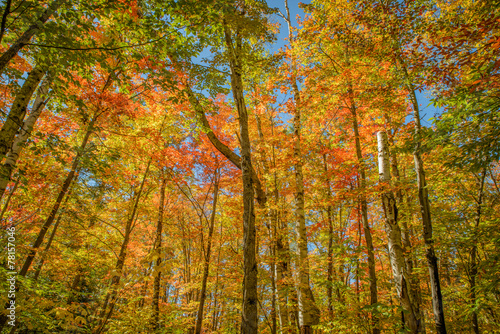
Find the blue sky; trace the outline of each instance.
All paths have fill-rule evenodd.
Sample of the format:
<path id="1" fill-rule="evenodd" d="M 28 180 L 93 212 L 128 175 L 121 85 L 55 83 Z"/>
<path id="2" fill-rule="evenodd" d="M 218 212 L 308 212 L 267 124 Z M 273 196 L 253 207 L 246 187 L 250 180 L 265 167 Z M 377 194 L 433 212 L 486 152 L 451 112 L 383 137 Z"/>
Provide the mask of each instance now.
<path id="1" fill-rule="evenodd" d="M 442 110 L 438 109 L 431 104 L 430 97 L 431 93 L 426 91 L 421 93 L 416 92 L 417 97 L 420 107 L 420 114 L 422 118 L 422 126 L 428 127 L 432 125 L 432 121 L 428 119 L 435 117 L 436 114 L 441 114 Z M 299 3 L 311 4 L 311 0 L 305 0 L 301 1 L 295 0 L 290 0 L 288 1 L 292 23 L 294 27 L 298 27 L 297 20 L 296 21 L 297 15 L 300 17 L 304 17 L 305 15 L 304 11 L 299 7 Z M 276 51 L 285 46 L 287 43 L 286 39 L 288 36 L 286 24 L 283 19 L 277 16 L 273 19 L 278 21 L 281 25 L 281 27 L 278 39 L 274 45 L 269 45 L 271 51 Z M 286 13 L 285 9 L 284 0 L 267 0 L 268 5 L 279 9 L 284 14 Z M 407 116 L 407 122 L 412 120 L 412 115 Z"/>

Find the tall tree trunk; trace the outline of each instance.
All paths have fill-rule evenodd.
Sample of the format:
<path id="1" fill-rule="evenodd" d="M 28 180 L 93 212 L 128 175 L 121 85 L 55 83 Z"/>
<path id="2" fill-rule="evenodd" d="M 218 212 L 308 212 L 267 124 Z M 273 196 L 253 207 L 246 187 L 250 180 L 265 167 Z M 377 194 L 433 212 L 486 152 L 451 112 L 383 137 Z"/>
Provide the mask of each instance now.
<path id="1" fill-rule="evenodd" d="M 295 325 L 293 311 L 296 300 L 292 298 L 292 293 L 294 289 L 292 279 L 290 263 L 291 259 L 288 237 L 288 227 L 285 221 L 281 220 L 278 214 L 278 209 L 279 195 L 277 185 L 277 176 L 274 172 L 274 207 L 272 211 L 273 224 L 277 227 L 275 244 L 276 250 L 276 286 L 278 298 L 278 304 L 280 324 L 283 333 L 295 332 L 293 325 Z"/>
<path id="2" fill-rule="evenodd" d="M 400 55 L 398 59 L 403 71 L 413 108 L 414 128 L 414 152 L 413 152 L 415 167 L 415 171 L 417 175 L 418 194 L 423 227 L 423 235 L 426 248 L 426 256 L 430 277 L 433 310 L 436 329 L 438 334 L 446 334 L 446 329 L 442 296 L 439 275 L 438 260 L 434 250 L 434 242 L 432 234 L 432 224 L 429 199 L 423 161 L 421 157 L 421 126 L 418 102 L 416 97 L 415 90 L 408 73 L 407 68 Z"/>
<path id="3" fill-rule="evenodd" d="M 151 158 L 148 163 L 138 190 L 133 199 L 133 207 L 129 218 L 126 223 L 125 228 L 124 239 L 122 243 L 114 271 L 116 273 L 111 280 L 110 289 L 105 298 L 102 306 L 98 324 L 91 333 L 94 334 L 99 334 L 103 332 L 108 321 L 112 315 L 117 299 L 119 285 L 127 254 L 128 246 L 130 240 L 130 236 L 133 229 L 135 217 L 142 193 L 152 160 Z"/>
<path id="4" fill-rule="evenodd" d="M 0 168 L 0 200 L 3 196 L 6 188 L 10 180 L 12 173 L 15 169 L 18 158 L 27 140 L 31 134 L 37 120 L 43 110 L 45 105 L 48 101 L 48 90 L 53 77 L 49 73 L 45 78 L 40 86 L 35 99 L 31 113 L 24 122 L 22 127 L 13 142 L 7 154 L 6 159 Z M 18 119 L 21 120 L 24 116 Z"/>
<path id="5" fill-rule="evenodd" d="M 257 307 L 258 303 L 257 284 L 256 241 L 255 217 L 254 208 L 254 194 L 252 174 L 253 169 L 251 159 L 251 149 L 248 125 L 248 116 L 244 96 L 244 92 L 241 69 L 243 68 L 241 63 L 242 41 L 239 32 L 239 28 L 237 28 L 234 44 L 232 34 L 229 27 L 225 24 L 225 40 L 228 53 L 231 72 L 231 86 L 234 99 L 237 107 L 241 141 L 241 165 L 243 184 L 243 254 L 244 262 L 243 297 L 241 332 L 243 334 L 255 334 L 258 330 L 258 311 Z"/>
<path id="6" fill-rule="evenodd" d="M 153 299 L 152 304 L 153 308 L 152 327 L 154 331 L 158 330 L 160 326 L 159 319 L 159 299 L 160 289 L 161 275 L 161 271 L 158 270 L 161 264 L 162 231 L 163 227 L 163 220 L 165 200 L 166 179 L 162 169 L 160 183 L 161 181 L 160 192 L 160 199 L 158 213 L 158 218 L 154 250 L 158 257 L 155 264 L 156 270 L 154 278 L 153 291 Z"/>
<path id="7" fill-rule="evenodd" d="M 409 276 L 408 278 L 411 282 L 411 288 L 412 298 L 420 319 L 421 323 L 420 329 L 421 333 L 425 333 L 425 321 L 423 311 L 421 307 L 421 296 L 418 279 L 414 276 L 414 267 L 416 259 L 412 253 L 412 248 L 410 228 L 412 215 L 410 209 L 405 201 L 399 168 L 398 159 L 396 154 L 390 154 L 390 160 L 392 175 L 395 180 L 397 189 L 395 194 L 397 205 L 400 209 L 398 211 L 398 223 L 401 222 L 401 235 L 406 267 Z M 389 136 L 389 145 L 395 147 L 394 138 L 396 131 L 395 129 Z M 392 118 L 386 113 L 383 114 L 388 127 L 392 127 Z"/>
<path id="8" fill-rule="evenodd" d="M 354 132 L 356 153 L 359 167 L 359 180 L 360 196 L 359 201 L 361 212 L 361 217 L 367 250 L 368 260 L 369 278 L 370 300 L 370 304 L 374 305 L 378 302 L 377 289 L 377 282 L 375 268 L 374 250 L 371 232 L 368 220 L 368 212 L 366 196 L 364 192 L 366 185 L 365 165 L 360 142 L 356 109 L 352 95 L 352 88 L 350 88 L 351 100 L 351 105 L 350 109 L 352 114 L 352 124 Z M 378 322 L 378 318 L 372 313 L 372 334 L 380 334 Z"/>
<path id="9" fill-rule="evenodd" d="M 471 255 L 470 276 L 469 280 L 470 286 L 470 301 L 472 309 L 472 326 L 474 334 L 480 334 L 480 329 L 478 319 L 478 311 L 476 305 L 477 301 L 476 284 L 477 276 L 478 272 L 477 261 L 477 238 L 479 226 L 480 225 L 482 208 L 484 192 L 484 186 L 486 175 L 486 168 L 484 168 L 481 175 L 478 178 L 478 195 L 476 201 L 477 205 L 476 212 L 473 235 L 474 235 L 470 257 Z"/>
<path id="10" fill-rule="evenodd" d="M 327 264 L 328 265 L 327 272 L 327 294 L 328 308 L 329 320 L 333 322 L 333 274 L 334 270 L 333 263 L 333 244 L 334 240 L 333 221 L 333 208 L 328 202 L 326 210 L 327 211 L 328 231 L 328 235 Z M 329 202 L 332 196 L 330 185 L 330 179 L 328 175 L 328 167 L 327 158 L 326 154 L 323 154 L 323 159 L 324 169 L 326 181 L 326 200 Z"/>
<path id="11" fill-rule="evenodd" d="M 203 310 L 206 297 L 206 293 L 207 281 L 209 273 L 210 260 L 211 252 L 211 246 L 215 220 L 216 214 L 217 203 L 219 188 L 219 173 L 216 169 L 214 176 L 215 179 L 214 184 L 213 200 L 212 211 L 210 217 L 209 228 L 207 242 L 207 247 L 205 255 L 203 271 L 202 282 L 199 305 L 196 324 L 195 330 L 195 334 L 200 334 L 202 329 L 203 314 Z"/>
<path id="12" fill-rule="evenodd" d="M 319 308 L 316 305 L 310 286 L 309 269 L 307 242 L 307 234 L 305 220 L 305 205 L 303 171 L 301 148 L 301 97 L 297 82 L 297 69 L 295 57 L 292 54 L 291 65 L 291 82 L 294 99 L 294 115 L 293 120 L 294 144 L 293 148 L 294 156 L 295 182 L 295 216 L 296 220 L 297 248 L 298 257 L 297 261 L 298 273 L 298 287 L 299 319 L 301 330 L 301 334 L 308 334 L 313 332 L 311 326 L 319 324 L 320 314 Z M 291 49 L 293 50 L 293 38 L 288 1 L 285 0 L 286 16 L 286 20 L 288 27 L 288 35 Z"/>
<path id="13" fill-rule="evenodd" d="M 5 68 L 11 59 L 15 57 L 20 49 L 24 47 L 30 40 L 41 28 L 46 22 L 60 6 L 64 4 L 68 0 L 55 0 L 50 4 L 48 8 L 41 13 L 37 18 L 35 22 L 29 26 L 25 32 L 12 44 L 8 50 L 3 53 L 0 57 L 0 74 L 2 74 Z"/>
<path id="14" fill-rule="evenodd" d="M 378 144 L 379 166 L 379 176 L 381 185 L 385 188 L 381 196 L 385 217 L 385 224 L 388 241 L 389 255 L 394 279 L 396 288 L 400 302 L 405 312 L 405 317 L 408 321 L 409 326 L 411 333 L 421 333 L 422 329 L 421 320 L 417 302 L 414 298 L 413 292 L 414 290 L 411 285 L 411 279 L 407 269 L 401 238 L 401 231 L 398 222 L 398 211 L 395 197 L 391 189 L 391 177 L 389 159 L 389 151 L 387 137 L 386 133 L 382 131 L 377 133 Z"/>
<path id="15" fill-rule="evenodd" d="M 11 148 L 16 134 L 22 126 L 28 104 L 32 96 L 44 75 L 44 71 L 39 67 L 35 67 L 29 74 L 23 85 L 17 94 L 12 105 L 8 116 L 0 131 L 0 160 L 2 160 Z M 6 175 L 2 175 L 2 177 L 6 177 Z"/>
<path id="16" fill-rule="evenodd" d="M 80 159 L 91 135 L 94 129 L 94 124 L 97 118 L 98 117 L 94 117 L 88 126 L 82 142 L 74 159 L 71 169 L 66 178 L 50 213 L 47 219 L 43 225 L 35 241 L 19 274 L 24 277 L 28 271 L 37 252 L 37 250 L 41 245 L 47 231 L 54 221 L 63 200 L 76 174 L 76 170 L 80 161 Z"/>

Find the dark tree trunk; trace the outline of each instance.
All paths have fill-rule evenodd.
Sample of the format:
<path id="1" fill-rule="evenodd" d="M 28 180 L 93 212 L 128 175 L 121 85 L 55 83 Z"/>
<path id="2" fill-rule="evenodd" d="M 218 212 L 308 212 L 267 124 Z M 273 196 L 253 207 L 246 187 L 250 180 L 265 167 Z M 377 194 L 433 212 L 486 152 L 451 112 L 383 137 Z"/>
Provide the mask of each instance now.
<path id="1" fill-rule="evenodd" d="M 258 330 L 258 313 L 257 274 L 256 251 L 256 237 L 254 204 L 254 194 L 252 174 L 253 170 L 251 159 L 251 149 L 248 124 L 248 116 L 244 96 L 244 92 L 241 69 L 242 70 L 241 58 L 242 46 L 242 39 L 237 30 L 233 44 L 233 39 L 231 31 L 229 27 L 225 24 L 225 40 L 228 53 L 231 72 L 231 86 L 234 99 L 237 107 L 240 130 L 241 142 L 241 166 L 243 182 L 243 254 L 244 262 L 243 297 L 241 332 L 243 334 L 256 334 Z"/>
<path id="2" fill-rule="evenodd" d="M 158 218 L 154 250 L 157 254 L 158 257 L 155 264 L 156 269 L 159 269 L 161 262 L 162 233 L 163 227 L 163 222 L 165 199 L 166 179 L 164 175 L 163 171 L 161 171 L 160 188 L 160 201 L 158 211 Z M 159 298 L 160 292 L 161 272 L 157 271 L 154 278 L 153 291 L 153 299 L 152 304 L 153 308 L 152 327 L 155 332 L 160 327 L 159 318 Z"/>
<path id="3" fill-rule="evenodd" d="M 213 234 L 216 214 L 217 203 L 219 188 L 219 177 L 217 169 L 213 177 L 215 178 L 214 183 L 213 201 L 212 210 L 210 217 L 209 228 L 207 242 L 207 247 L 205 255 L 203 271 L 201 292 L 200 293 L 200 299 L 195 330 L 195 334 L 200 334 L 202 329 L 203 313 L 206 296 L 207 281 L 209 273 L 210 264 L 211 248 Z"/>

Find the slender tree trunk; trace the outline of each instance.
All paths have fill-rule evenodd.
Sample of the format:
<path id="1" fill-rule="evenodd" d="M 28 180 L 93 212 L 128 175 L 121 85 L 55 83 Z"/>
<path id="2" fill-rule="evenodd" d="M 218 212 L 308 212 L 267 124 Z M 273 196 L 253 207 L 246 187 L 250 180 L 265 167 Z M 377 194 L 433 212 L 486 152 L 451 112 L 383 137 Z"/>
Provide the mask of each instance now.
<path id="1" fill-rule="evenodd" d="M 439 276 L 438 264 L 438 260 L 434 250 L 434 242 L 432 234 L 432 224 L 429 200 L 423 161 L 421 157 L 421 127 L 418 102 L 416 96 L 415 91 L 403 59 L 399 56 L 399 62 L 402 68 L 407 84 L 407 88 L 409 92 L 414 112 L 414 150 L 413 155 L 414 157 L 415 169 L 417 176 L 418 194 L 423 226 L 423 235 L 426 248 L 426 255 L 430 277 L 430 281 L 432 298 L 432 302 L 436 328 L 438 334 L 446 334 L 446 329 L 442 295 Z"/>
<path id="2" fill-rule="evenodd" d="M 378 143 L 379 165 L 379 171 L 380 183 L 386 188 L 381 196 L 385 217 L 385 224 L 388 242 L 389 255 L 396 288 L 400 302 L 405 312 L 405 319 L 407 319 L 411 333 L 422 333 L 421 320 L 417 302 L 414 298 L 413 292 L 414 290 L 411 286 L 411 279 L 406 266 L 404 251 L 401 239 L 401 231 L 398 222 L 398 211 L 395 198 L 393 193 L 390 189 L 391 185 L 391 178 L 389 160 L 389 151 L 386 133 L 381 131 L 377 135 Z"/>
<path id="3" fill-rule="evenodd" d="M 378 302 L 377 289 L 377 282 L 375 268 L 374 250 L 371 232 L 368 220 L 368 212 L 366 196 L 364 193 L 366 186 L 366 179 L 364 159 L 362 154 L 359 133 L 356 109 L 353 98 L 351 96 L 351 105 L 350 109 L 352 114 L 352 124 L 354 132 L 356 153 L 359 167 L 359 186 L 361 194 L 359 201 L 361 212 L 361 217 L 367 250 L 368 260 L 369 278 L 370 300 L 370 304 L 373 305 Z M 378 326 L 378 319 L 372 312 L 372 334 L 379 334 L 380 330 Z M 349 89 L 352 95 L 352 88 Z"/>
<path id="4" fill-rule="evenodd" d="M 28 271 L 37 252 L 37 250 L 41 245 L 47 231 L 54 221 L 63 200 L 75 176 L 80 159 L 91 135 L 94 129 L 94 124 L 97 118 L 95 116 L 88 126 L 87 130 L 79 149 L 73 161 L 72 167 L 65 180 L 57 198 L 49 215 L 37 237 L 19 274 L 24 277 Z"/>
<path id="5" fill-rule="evenodd" d="M 0 131 L 0 160 L 4 158 L 7 153 L 11 148 L 16 134 L 21 127 L 26 113 L 26 109 L 33 94 L 44 76 L 44 71 L 39 67 L 35 67 L 29 74 L 23 85 L 15 98 L 8 116 Z M 2 175 L 3 179 L 8 176 Z"/>
<path id="6" fill-rule="evenodd" d="M 333 322 L 333 274 L 334 270 L 333 261 L 333 244 L 334 240 L 333 223 L 333 210 L 332 206 L 328 202 L 327 207 L 328 235 L 327 266 L 328 264 L 327 273 L 327 294 L 328 308 L 329 320 Z M 332 197 L 330 185 L 330 179 L 328 175 L 328 167 L 327 158 L 326 154 L 323 154 L 324 169 L 326 180 L 326 200 L 329 202 Z"/>
<path id="7" fill-rule="evenodd" d="M 470 273 L 470 302 L 473 309 L 472 314 L 472 326 L 474 334 L 480 334 L 480 329 L 478 319 L 478 312 L 476 306 L 477 301 L 476 284 L 477 276 L 478 272 L 477 261 L 477 240 L 478 230 L 480 223 L 484 192 L 484 186 L 486 174 L 486 168 L 484 168 L 482 172 L 481 176 L 478 177 L 478 192 L 475 222 L 474 227 L 474 237 L 470 254 L 471 258 Z"/>
<path id="8" fill-rule="evenodd" d="M 290 261 L 291 261 L 289 244 L 288 239 L 288 228 L 286 222 L 282 221 L 278 215 L 278 208 L 279 195 L 277 185 L 277 176 L 274 172 L 274 208 L 272 212 L 272 218 L 277 229 L 275 245 L 276 249 L 276 286 L 278 298 L 278 302 L 280 326 L 283 333 L 295 332 L 294 327 L 294 319 L 293 310 L 295 306 L 292 296 L 293 286 L 290 268 Z M 293 306 L 289 309 L 289 304 Z"/>
<path id="9" fill-rule="evenodd" d="M 162 236 L 163 222 L 165 199 L 166 179 L 164 175 L 163 171 L 161 171 L 161 177 L 160 196 L 160 200 L 158 212 L 158 218 L 154 250 L 158 257 L 155 264 L 156 270 L 154 278 L 153 291 L 153 300 L 152 304 L 153 308 L 152 327 L 154 331 L 158 330 L 160 326 L 159 317 L 159 296 L 160 292 L 161 272 L 159 268 L 161 264 L 161 258 Z"/>
<path id="10" fill-rule="evenodd" d="M 305 196 L 303 176 L 301 146 L 301 97 L 297 82 L 297 69 L 295 57 L 292 55 L 291 64 L 291 82 L 294 98 L 294 115 L 293 119 L 294 139 L 294 144 L 293 148 L 294 156 L 295 182 L 295 207 L 296 225 L 298 261 L 297 265 L 298 269 L 298 287 L 299 319 L 301 330 L 301 334 L 308 334 L 313 332 L 311 326 L 319 324 L 320 314 L 319 308 L 316 305 L 310 286 L 309 269 L 307 242 L 307 234 L 305 220 Z M 285 0 L 286 14 L 286 19 L 288 27 L 288 34 L 291 48 L 293 49 L 293 38 L 288 1 Z"/>
<path id="11" fill-rule="evenodd" d="M 211 246 L 214 228 L 216 213 L 217 203 L 219 188 L 219 174 L 217 169 L 213 177 L 215 178 L 214 185 L 213 201 L 212 210 L 210 218 L 206 252 L 205 255 L 203 271 L 202 282 L 198 312 L 195 330 L 195 334 L 200 334 L 202 329 L 203 314 L 203 310 L 206 297 L 206 293 L 207 281 L 209 273 L 210 260 L 211 252 Z"/>
<path id="12" fill-rule="evenodd" d="M 12 44 L 8 50 L 3 53 L 0 57 L 0 74 L 2 74 L 5 68 L 11 59 L 15 57 L 20 49 L 23 48 L 40 29 L 59 7 L 64 4 L 68 0 L 55 0 L 50 4 L 48 8 L 41 13 L 33 24 L 31 24 L 23 34 Z"/>
<path id="13" fill-rule="evenodd" d="M 395 194 L 396 198 L 397 206 L 402 209 L 398 209 L 398 223 L 401 222 L 401 235 L 406 267 L 409 277 L 412 296 L 413 301 L 419 316 L 420 321 L 420 325 L 419 329 L 421 333 L 425 333 L 425 321 L 423 311 L 421 307 L 421 296 L 418 279 L 415 276 L 413 271 L 415 265 L 414 263 L 416 260 L 412 253 L 411 232 L 409 227 L 411 224 L 411 213 L 405 200 L 402 188 L 398 160 L 396 154 L 390 154 L 390 160 L 392 175 L 396 181 L 397 190 Z M 394 146 L 394 133 L 389 140 L 390 145 Z M 390 117 L 386 114 L 383 116 L 387 119 L 387 124 L 390 125 Z"/>
<path id="14" fill-rule="evenodd" d="M 243 246 L 244 268 L 243 297 L 241 332 L 243 334 L 255 334 L 258 330 L 258 320 L 257 311 L 258 301 L 257 286 L 256 237 L 254 205 L 254 194 L 252 174 L 251 149 L 248 125 L 248 116 L 244 96 L 244 91 L 241 72 L 242 68 L 241 60 L 242 44 L 241 37 L 238 30 L 236 33 L 234 46 L 231 30 L 225 24 L 225 40 L 228 53 L 231 72 L 231 86 L 233 95 L 237 108 L 241 139 L 241 166 L 243 182 L 243 205 L 244 209 L 243 218 Z"/>
<path id="15" fill-rule="evenodd" d="M 110 290 L 107 294 L 103 303 L 99 317 L 99 322 L 92 332 L 94 334 L 99 334 L 103 332 L 107 323 L 107 322 L 112 315 L 117 299 L 118 290 L 127 254 L 128 246 L 130 240 L 130 236 L 133 229 L 136 214 L 146 179 L 148 174 L 152 159 L 150 159 L 148 163 L 140 186 L 134 197 L 134 204 L 129 218 L 126 223 L 125 228 L 124 239 L 122 243 L 114 271 L 117 273 L 111 278 Z"/>
<path id="16" fill-rule="evenodd" d="M 10 181 L 11 176 L 16 166 L 17 161 L 22 150 L 27 140 L 31 134 L 37 120 L 43 110 L 45 105 L 48 101 L 48 90 L 53 77 L 49 74 L 44 79 L 37 93 L 31 113 L 24 122 L 22 127 L 13 141 L 13 143 L 8 152 L 5 161 L 0 168 L 0 198 L 2 198 L 5 192 L 6 187 Z M 23 116 L 18 119 L 22 120 Z"/>

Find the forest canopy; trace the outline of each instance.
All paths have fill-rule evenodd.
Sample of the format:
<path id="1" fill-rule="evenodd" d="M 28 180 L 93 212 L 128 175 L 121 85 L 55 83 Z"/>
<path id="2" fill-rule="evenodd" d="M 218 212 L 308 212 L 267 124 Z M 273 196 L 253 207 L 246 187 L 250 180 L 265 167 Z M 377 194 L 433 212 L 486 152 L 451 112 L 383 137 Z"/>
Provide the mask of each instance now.
<path id="1" fill-rule="evenodd" d="M 313 0 L 303 4 L 293 0 L 3 0 L 0 6 L 0 264 L 0 333 L 177 333 L 308 334 L 347 333 L 496 333 L 500 331 L 500 8 L 499 0 Z M 440 112 L 430 116 L 427 107 Z"/>

